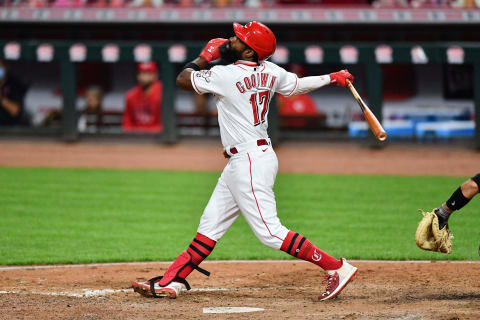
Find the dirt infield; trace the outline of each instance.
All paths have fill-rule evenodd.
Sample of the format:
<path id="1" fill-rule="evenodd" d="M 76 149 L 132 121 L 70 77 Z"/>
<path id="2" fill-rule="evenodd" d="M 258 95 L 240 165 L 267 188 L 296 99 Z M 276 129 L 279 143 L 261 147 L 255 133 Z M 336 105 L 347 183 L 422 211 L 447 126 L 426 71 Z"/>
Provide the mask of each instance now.
<path id="1" fill-rule="evenodd" d="M 130 286 L 133 280 L 144 280 L 163 273 L 168 264 L 162 263 L 72 266 L 66 267 L 9 269 L 0 267 L 0 319 L 260 319 L 480 319 L 480 263 L 358 262 L 359 274 L 338 298 L 327 302 L 318 302 L 317 298 L 325 286 L 321 284 L 323 272 L 315 266 L 304 262 L 206 262 L 201 265 L 213 273 L 209 279 L 195 272 L 188 278 L 194 288 L 176 300 L 148 299 L 134 293 Z M 373 150 L 350 143 L 310 143 L 286 143 L 277 148 L 281 172 L 355 174 L 433 175 L 470 176 L 479 172 L 480 153 L 460 148 L 452 150 L 444 146 L 390 146 L 383 150 Z M 227 161 L 221 157 L 220 142 L 188 142 L 173 146 L 113 143 L 95 143 L 67 144 L 43 142 L 0 141 L 0 166 L 111 168 L 200 170 L 221 170 Z M 265 309 L 261 312 L 228 315 L 204 314 L 203 307 L 255 307 Z"/>
<path id="2" fill-rule="evenodd" d="M 5 319 L 236 319 L 443 319 L 480 319 L 480 263 L 424 263 L 354 262 L 359 268 L 358 276 L 336 299 L 319 303 L 317 299 L 323 288 L 321 268 L 305 262 L 207 262 L 201 265 L 213 273 L 209 278 L 195 272 L 188 278 L 193 288 L 175 300 L 146 298 L 130 290 L 130 282 L 137 279 L 144 280 L 162 273 L 168 265 L 162 263 L 80 266 L 71 268 L 0 270 L 0 318 Z M 203 314 L 203 307 L 253 307 L 265 309 L 259 312 L 238 314 Z"/>
<path id="3" fill-rule="evenodd" d="M 279 172 L 304 173 L 352 174 L 430 175 L 453 176 L 471 176 L 479 172 L 480 153 L 470 149 L 456 148 L 446 145 L 392 145 L 382 150 L 373 150 L 355 143 L 326 143 L 312 142 L 294 143 L 282 143 L 276 150 L 279 161 Z M 107 168 L 183 170 L 210 170 L 221 171 L 226 164 L 219 141 L 188 141 L 172 146 L 149 144 L 139 144 L 115 142 L 69 144 L 46 142 L 7 141 L 0 141 L 0 166 L 57 167 Z"/>

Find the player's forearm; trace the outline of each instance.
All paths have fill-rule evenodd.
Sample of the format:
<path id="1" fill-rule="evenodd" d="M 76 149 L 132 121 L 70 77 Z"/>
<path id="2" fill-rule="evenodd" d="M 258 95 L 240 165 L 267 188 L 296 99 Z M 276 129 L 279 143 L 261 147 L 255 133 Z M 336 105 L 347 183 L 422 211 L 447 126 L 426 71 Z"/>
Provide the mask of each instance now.
<path id="1" fill-rule="evenodd" d="M 295 95 L 307 93 L 314 90 L 318 89 L 326 85 L 330 84 L 330 76 L 328 75 L 324 75 L 320 76 L 312 76 L 300 78 L 298 78 L 298 83 L 296 88 L 291 95 Z"/>
<path id="2" fill-rule="evenodd" d="M 0 103 L 7 112 L 12 116 L 17 116 L 20 112 L 20 105 L 17 103 L 13 101 L 12 101 L 5 97 L 1 97 L 0 99 Z"/>
<path id="3" fill-rule="evenodd" d="M 190 91 L 193 91 L 194 89 L 191 82 L 191 74 L 194 70 L 193 68 L 185 67 L 187 68 L 183 69 L 177 77 L 176 82 L 177 86 L 182 89 Z M 208 62 L 205 58 L 201 57 L 197 57 L 196 59 L 191 62 L 192 63 L 198 66 L 199 70 L 201 70 L 207 68 L 208 64 Z"/>

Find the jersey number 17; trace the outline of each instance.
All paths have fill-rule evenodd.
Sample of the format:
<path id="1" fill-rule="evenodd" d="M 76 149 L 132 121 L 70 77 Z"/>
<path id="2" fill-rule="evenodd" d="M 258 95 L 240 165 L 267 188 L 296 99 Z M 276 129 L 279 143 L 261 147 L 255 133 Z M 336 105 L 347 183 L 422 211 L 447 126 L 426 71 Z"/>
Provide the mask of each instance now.
<path id="1" fill-rule="evenodd" d="M 254 119 L 254 126 L 256 126 L 260 124 L 265 122 L 265 118 L 268 112 L 269 105 L 270 99 L 270 91 L 262 91 L 260 92 L 251 94 L 250 101 L 250 102 L 252 106 Z"/>

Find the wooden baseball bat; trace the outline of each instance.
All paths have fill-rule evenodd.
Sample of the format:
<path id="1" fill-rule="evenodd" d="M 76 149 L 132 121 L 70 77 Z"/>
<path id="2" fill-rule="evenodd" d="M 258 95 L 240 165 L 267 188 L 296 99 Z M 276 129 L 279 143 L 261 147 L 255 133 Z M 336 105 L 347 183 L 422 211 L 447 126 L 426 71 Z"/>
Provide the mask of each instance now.
<path id="1" fill-rule="evenodd" d="M 380 141 L 385 141 L 387 138 L 387 134 L 380 123 L 372 112 L 362 99 L 350 81 L 346 79 L 347 84 L 354 97 L 358 103 L 362 111 L 367 122 L 376 138 Z"/>

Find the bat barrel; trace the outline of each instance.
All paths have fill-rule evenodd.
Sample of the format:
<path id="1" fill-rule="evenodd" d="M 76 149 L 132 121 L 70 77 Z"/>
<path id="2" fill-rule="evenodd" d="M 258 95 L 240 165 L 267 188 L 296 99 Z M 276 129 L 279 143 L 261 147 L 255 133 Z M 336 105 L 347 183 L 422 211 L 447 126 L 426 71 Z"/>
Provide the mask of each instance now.
<path id="1" fill-rule="evenodd" d="M 360 107 L 368 124 L 375 136 L 378 140 L 383 142 L 387 139 L 387 135 L 385 131 L 380 123 L 375 116 L 362 99 L 350 81 L 346 78 L 346 82 L 350 90 Z"/>
<path id="2" fill-rule="evenodd" d="M 387 139 L 387 135 L 386 132 L 380 132 L 377 136 L 377 138 L 378 140 L 383 142 L 384 141 Z"/>

